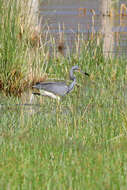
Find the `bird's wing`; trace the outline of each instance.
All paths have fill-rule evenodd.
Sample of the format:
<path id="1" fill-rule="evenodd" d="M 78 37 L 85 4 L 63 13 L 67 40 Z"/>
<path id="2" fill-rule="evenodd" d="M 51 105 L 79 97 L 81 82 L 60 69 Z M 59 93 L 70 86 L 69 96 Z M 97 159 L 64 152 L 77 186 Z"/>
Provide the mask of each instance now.
<path id="1" fill-rule="evenodd" d="M 37 83 L 32 87 L 35 88 L 36 88 L 40 90 L 44 90 L 55 94 L 57 95 L 64 96 L 68 91 L 68 87 L 65 82 L 60 82 L 62 81 L 58 82 L 43 82 Z"/>

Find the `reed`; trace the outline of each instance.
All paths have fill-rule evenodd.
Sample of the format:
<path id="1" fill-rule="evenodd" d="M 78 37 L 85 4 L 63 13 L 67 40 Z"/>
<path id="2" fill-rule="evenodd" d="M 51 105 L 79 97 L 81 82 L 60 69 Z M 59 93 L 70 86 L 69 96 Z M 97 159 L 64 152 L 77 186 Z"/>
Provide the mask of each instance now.
<path id="1" fill-rule="evenodd" d="M 9 94 L 20 95 L 22 91 L 24 91 L 26 87 L 28 87 L 32 81 L 33 79 L 32 77 L 36 78 L 33 73 L 33 68 L 35 64 L 35 62 L 40 62 L 41 58 L 40 38 L 40 34 L 35 30 L 31 29 L 30 20 L 28 19 L 29 15 L 30 14 L 24 14 L 28 12 L 24 10 L 22 1 L 18 1 L 12 0 L 6 1 L 0 0 L 0 15 L 1 19 L 0 30 L 1 35 L 0 36 L 0 87 L 3 92 L 8 95 Z M 22 11 L 23 9 L 25 13 Z M 31 82 L 29 82 L 30 80 L 31 78 Z"/>

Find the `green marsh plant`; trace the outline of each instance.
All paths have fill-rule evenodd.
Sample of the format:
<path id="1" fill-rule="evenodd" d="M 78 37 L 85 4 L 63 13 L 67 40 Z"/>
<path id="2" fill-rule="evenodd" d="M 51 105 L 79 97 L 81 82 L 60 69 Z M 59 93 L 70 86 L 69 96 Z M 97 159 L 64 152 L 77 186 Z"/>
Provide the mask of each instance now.
<path id="1" fill-rule="evenodd" d="M 5 94 L 10 95 L 8 94 L 20 95 L 23 90 L 30 85 L 30 79 L 33 80 L 33 78 L 31 78 L 35 75 L 32 73 L 35 62 L 39 64 L 43 58 L 43 56 L 41 56 L 41 52 L 39 48 L 39 34 L 36 34 L 36 32 L 30 28 L 30 23 L 26 22 L 29 16 L 28 12 L 29 12 L 26 7 L 22 7 L 23 1 L 12 0 L 6 1 L 0 0 L 0 16 L 1 20 L 0 27 L 0 88 Z M 25 9 L 25 14 L 24 12 Z"/>

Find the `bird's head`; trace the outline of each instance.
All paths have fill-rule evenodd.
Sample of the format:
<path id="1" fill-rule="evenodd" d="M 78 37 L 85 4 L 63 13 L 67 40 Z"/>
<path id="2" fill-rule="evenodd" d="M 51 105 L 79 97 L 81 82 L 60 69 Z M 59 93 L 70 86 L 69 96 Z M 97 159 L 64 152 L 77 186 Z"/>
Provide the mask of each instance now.
<path id="1" fill-rule="evenodd" d="M 76 65 L 72 67 L 73 72 L 75 70 L 78 70 L 76 71 L 80 70 L 78 65 Z"/>
<path id="2" fill-rule="evenodd" d="M 89 74 L 85 72 L 84 72 L 80 69 L 78 65 L 74 65 L 76 66 L 73 66 L 71 70 L 73 71 L 77 71 L 85 75 L 89 76 Z"/>
<path id="3" fill-rule="evenodd" d="M 81 70 L 80 69 L 78 65 L 76 65 L 72 67 L 70 71 L 70 79 L 73 80 L 75 79 L 75 76 L 73 75 L 73 71 L 77 71 L 85 75 L 89 76 L 89 74 L 85 72 L 84 72 Z"/>

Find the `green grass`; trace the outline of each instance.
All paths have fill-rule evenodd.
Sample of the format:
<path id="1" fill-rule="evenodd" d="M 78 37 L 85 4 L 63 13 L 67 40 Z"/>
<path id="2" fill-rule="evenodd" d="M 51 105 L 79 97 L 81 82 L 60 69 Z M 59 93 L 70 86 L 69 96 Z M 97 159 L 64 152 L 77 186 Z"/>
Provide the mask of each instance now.
<path id="1" fill-rule="evenodd" d="M 87 53 L 79 55 L 78 65 L 83 69 L 91 74 L 90 78 L 81 76 L 77 73 L 77 79 L 80 87 L 75 87 L 74 91 L 63 98 L 59 104 L 57 102 L 45 97 L 39 98 L 35 98 L 35 103 L 39 103 L 43 100 L 37 110 L 32 114 L 27 106 L 17 107 L 9 106 L 11 104 L 20 103 L 20 99 L 3 98 L 3 104 L 8 104 L 8 108 L 6 106 L 1 109 L 0 130 L 0 189 L 9 189 L 49 189 L 53 190 L 60 189 L 78 190 L 85 189 L 119 189 L 126 190 L 127 186 L 127 149 L 126 151 L 127 141 L 126 137 L 127 131 L 127 106 L 126 95 L 127 91 L 126 84 L 126 60 L 106 60 L 102 59 L 103 62 L 90 61 L 91 57 Z M 48 72 L 53 74 L 57 77 L 64 76 L 67 80 L 68 70 L 72 65 L 67 63 L 67 58 L 63 58 L 63 65 L 49 65 Z M 73 59 L 73 55 L 69 60 Z"/>
<path id="2" fill-rule="evenodd" d="M 4 20 L 4 27 L 0 24 L 0 32 L 4 35 L 0 35 L 0 88 L 2 83 L 4 83 L 4 89 L 5 94 L 12 94 L 12 89 L 16 89 L 15 94 L 21 86 L 23 80 L 28 81 L 29 69 L 32 69 L 32 75 L 38 75 L 42 77 L 46 72 L 47 78 L 63 79 L 68 80 L 68 72 L 71 67 L 76 64 L 83 70 L 89 73 L 91 77 L 85 77 L 76 72 L 77 85 L 71 93 L 61 99 L 60 103 L 47 97 L 35 97 L 33 104 L 39 104 L 39 106 L 35 106 L 15 105 L 22 104 L 21 99 L 13 96 L 9 97 L 0 95 L 0 189 L 9 189 L 13 190 L 17 189 L 58 190 L 85 190 L 83 189 L 91 190 L 95 189 L 106 190 L 127 190 L 127 137 L 127 89 L 126 85 L 127 77 L 127 62 L 125 58 L 105 59 L 102 52 L 102 46 L 96 46 L 96 41 L 82 41 L 82 47 L 80 51 L 69 52 L 66 57 L 59 54 L 52 38 L 48 41 L 42 40 L 41 47 L 32 47 L 30 43 L 26 40 L 28 36 L 24 33 L 20 42 L 17 36 L 20 30 L 20 25 L 17 18 L 18 12 L 11 23 L 9 16 L 5 18 L 4 13 L 13 15 L 17 9 L 14 3 L 10 11 L 3 12 L 2 6 L 0 6 L 0 15 Z M 52 56 L 49 56 L 49 50 L 45 43 L 53 45 Z M 28 100 L 22 103 L 29 103 Z M 0 5 L 4 2 L 0 0 Z"/>
<path id="3" fill-rule="evenodd" d="M 43 71 L 42 67 L 42 63 L 46 58 L 44 45 L 39 46 L 39 33 L 34 40 L 34 34 L 35 30 L 31 29 L 30 22 L 30 20 L 28 24 L 28 20 L 29 16 L 28 11 L 25 6 L 22 8 L 23 1 L 24 3 L 25 1 L 27 5 L 27 0 L 24 0 L 21 2 L 13 0 L 6 1 L 2 0 L 0 0 L 0 19 L 1 17 L 0 26 L 0 81 L 0 90 L 1 90 L 7 95 L 12 95 L 12 94 L 16 96 L 18 95 L 20 96 L 23 91 L 29 87 L 31 82 L 36 78 L 37 80 L 37 74 L 35 73 L 38 73 L 38 77 L 40 76 L 39 74 L 39 70 Z M 25 12 L 26 9 L 26 15 L 23 11 Z"/>

